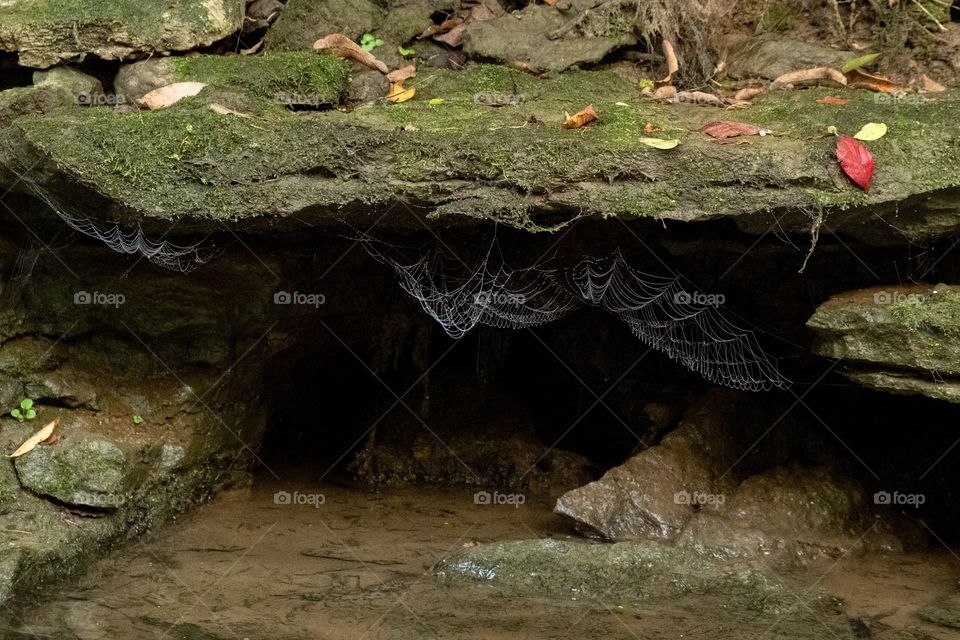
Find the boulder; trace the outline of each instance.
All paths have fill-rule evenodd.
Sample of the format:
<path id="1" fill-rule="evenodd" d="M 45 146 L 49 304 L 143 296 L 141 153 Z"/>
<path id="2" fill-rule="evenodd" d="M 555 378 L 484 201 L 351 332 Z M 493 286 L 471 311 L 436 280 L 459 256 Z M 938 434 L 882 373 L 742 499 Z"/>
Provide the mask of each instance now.
<path id="1" fill-rule="evenodd" d="M 803 69 L 818 67 L 840 68 L 847 60 L 857 57 L 855 53 L 833 49 L 819 44 L 812 44 L 779 36 L 773 37 L 763 37 L 749 40 L 732 46 L 729 55 L 729 63 L 726 73 L 730 77 L 739 79 L 762 78 L 772 80 L 786 73 Z"/>
<path id="2" fill-rule="evenodd" d="M 384 16 L 384 11 L 377 3 L 370 0 L 289 0 L 268 33 L 267 41 L 271 50 L 312 50 L 315 41 L 330 34 L 342 33 L 354 40 L 359 40 L 364 33 L 374 33 Z"/>
<path id="3" fill-rule="evenodd" d="M 109 60 L 123 60 L 139 54 L 152 54 L 185 51 L 211 44 L 236 31 L 242 24 L 245 3 L 241 0 L 166 0 L 150 3 L 120 1 L 82 0 L 66 3 L 55 0 L 8 0 L 3 6 L 3 19 L 0 23 L 0 51 L 17 52 L 22 66 L 46 68 L 63 61 L 82 61 L 88 54 Z"/>
<path id="4" fill-rule="evenodd" d="M 60 89 L 74 96 L 81 102 L 103 92 L 102 83 L 96 78 L 69 66 L 57 66 L 47 70 L 33 72 L 33 82 L 35 86 Z"/>

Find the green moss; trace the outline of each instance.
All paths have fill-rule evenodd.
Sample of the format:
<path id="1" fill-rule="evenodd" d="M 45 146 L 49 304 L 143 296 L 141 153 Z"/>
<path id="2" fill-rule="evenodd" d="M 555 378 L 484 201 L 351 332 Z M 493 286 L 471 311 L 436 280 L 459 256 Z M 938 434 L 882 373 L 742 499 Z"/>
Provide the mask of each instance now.
<path id="1" fill-rule="evenodd" d="M 894 317 L 912 331 L 934 331 L 949 337 L 955 337 L 960 335 L 960 293 L 950 291 L 926 296 L 914 296 L 897 302 L 892 306 L 891 311 Z"/>
<path id="2" fill-rule="evenodd" d="M 197 56 L 177 58 L 173 61 L 176 76 L 181 79 L 199 81 L 220 86 L 241 88 L 259 97 L 274 98 L 281 94 L 297 95 L 301 100 L 319 104 L 338 104 L 344 100 L 350 80 L 349 66 L 343 61 L 332 56 L 308 52 L 275 52 L 257 56 Z"/>

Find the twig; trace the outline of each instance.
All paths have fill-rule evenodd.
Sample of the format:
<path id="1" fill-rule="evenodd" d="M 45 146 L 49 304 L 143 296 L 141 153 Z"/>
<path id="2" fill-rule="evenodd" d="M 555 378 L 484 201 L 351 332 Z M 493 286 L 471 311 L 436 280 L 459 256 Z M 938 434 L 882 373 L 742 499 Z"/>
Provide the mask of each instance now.
<path id="1" fill-rule="evenodd" d="M 917 0 L 911 0 L 912 3 L 922 10 L 922 12 L 926 14 L 928 18 L 934 22 L 938 27 L 941 32 L 945 32 L 947 30 L 942 23 L 922 4 Z"/>

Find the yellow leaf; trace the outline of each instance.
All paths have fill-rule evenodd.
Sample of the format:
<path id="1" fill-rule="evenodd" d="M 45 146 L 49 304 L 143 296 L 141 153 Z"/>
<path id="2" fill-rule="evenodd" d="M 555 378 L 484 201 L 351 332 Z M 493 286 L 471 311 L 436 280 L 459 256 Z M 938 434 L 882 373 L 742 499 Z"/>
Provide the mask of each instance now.
<path id="1" fill-rule="evenodd" d="M 644 137 L 638 139 L 639 143 L 662 150 L 672 149 L 679 145 L 680 141 L 676 139 L 664 139 Z"/>
<path id="2" fill-rule="evenodd" d="M 414 97 L 416 90 L 414 87 L 406 88 L 403 85 L 403 80 L 392 84 L 386 96 L 387 100 L 394 104 L 401 103 L 408 101 Z"/>
<path id="3" fill-rule="evenodd" d="M 59 418 L 56 418 L 38 431 L 25 441 L 11 454 L 7 457 L 12 458 L 19 457 L 33 450 L 37 445 L 49 440 L 53 437 L 55 430 L 59 424 Z"/>
<path id="4" fill-rule="evenodd" d="M 871 122 L 863 126 L 853 137 L 862 141 L 871 141 L 876 140 L 884 136 L 887 132 L 887 125 L 883 123 L 875 123 Z"/>

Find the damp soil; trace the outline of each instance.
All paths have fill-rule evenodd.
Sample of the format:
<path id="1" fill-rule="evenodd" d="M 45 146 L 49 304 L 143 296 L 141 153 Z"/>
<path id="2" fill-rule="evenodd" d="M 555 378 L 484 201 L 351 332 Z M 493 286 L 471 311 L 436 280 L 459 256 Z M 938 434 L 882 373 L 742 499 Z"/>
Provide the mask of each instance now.
<path id="1" fill-rule="evenodd" d="M 829 637 L 829 629 L 791 629 L 785 618 L 782 625 L 752 622 L 750 617 L 730 610 L 720 597 L 696 597 L 644 604 L 571 598 L 564 600 L 508 595 L 492 584 L 443 585 L 433 577 L 433 565 L 466 544 L 535 537 L 567 538 L 569 531 L 546 496 L 527 496 L 523 506 L 475 504 L 473 489 L 408 488 L 375 493 L 332 483 L 311 484 L 307 475 L 295 481 L 258 477 L 249 488 L 227 492 L 155 535 L 134 541 L 67 587 L 7 610 L 0 631 L 3 638 L 229 640 L 484 638 L 490 640 L 513 638 L 734 638 Z M 954 632 L 922 622 L 916 610 L 956 588 L 960 560 L 945 551 L 926 554 L 850 556 L 828 560 L 795 572 L 766 572 L 800 597 L 821 588 L 841 598 L 855 637 L 956 639 Z"/>

